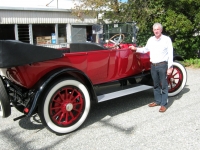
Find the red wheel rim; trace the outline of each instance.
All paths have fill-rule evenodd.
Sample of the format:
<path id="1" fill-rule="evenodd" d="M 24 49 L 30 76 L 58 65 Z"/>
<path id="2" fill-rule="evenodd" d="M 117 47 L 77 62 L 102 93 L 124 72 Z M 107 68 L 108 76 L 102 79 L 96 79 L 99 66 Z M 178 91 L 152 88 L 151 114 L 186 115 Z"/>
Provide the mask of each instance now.
<path id="1" fill-rule="evenodd" d="M 170 76 L 169 74 L 167 78 L 168 82 L 168 89 L 169 93 L 171 93 L 177 90 L 181 85 L 183 81 L 183 74 L 181 70 L 180 69 L 180 68 L 174 66 L 173 69 L 172 73 L 171 74 Z"/>
<path id="2" fill-rule="evenodd" d="M 54 94 L 50 102 L 49 108 L 49 112 L 51 120 L 57 125 L 60 126 L 70 126 L 78 121 L 81 116 L 83 111 L 84 111 L 84 97 L 81 91 L 77 89 L 78 88 L 72 86 L 68 86 L 60 89 Z"/>

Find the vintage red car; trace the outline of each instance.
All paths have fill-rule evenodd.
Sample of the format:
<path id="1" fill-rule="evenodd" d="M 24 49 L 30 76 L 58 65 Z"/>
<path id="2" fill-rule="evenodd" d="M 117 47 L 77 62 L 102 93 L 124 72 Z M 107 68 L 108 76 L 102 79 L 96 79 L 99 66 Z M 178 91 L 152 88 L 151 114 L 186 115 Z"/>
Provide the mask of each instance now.
<path id="1" fill-rule="evenodd" d="M 90 110 L 92 102 L 98 103 L 137 92 L 152 88 L 150 69 L 149 53 L 143 54 L 132 51 L 128 46 L 135 44 L 137 31 L 136 23 L 119 23 L 100 26 L 96 26 L 96 33 L 92 38 L 96 40 L 92 43 L 71 43 L 69 48 L 65 47 L 58 49 L 43 47 L 15 41 L 0 41 L 0 69 L 1 73 L 0 78 L 0 117 L 5 118 L 11 116 L 11 106 L 14 106 L 18 111 L 22 112 L 22 116 L 14 119 L 17 120 L 23 117 L 29 117 L 37 113 L 40 117 L 42 123 L 51 131 L 60 134 L 72 132 L 80 127 L 86 119 Z M 179 93 L 184 88 L 187 78 L 186 68 L 177 61 L 184 60 L 179 56 L 174 54 L 173 73 L 168 76 L 169 90 L 169 96 L 173 96 Z M 99 30 L 103 32 L 98 34 Z M 97 41 L 100 43 L 94 43 Z"/>

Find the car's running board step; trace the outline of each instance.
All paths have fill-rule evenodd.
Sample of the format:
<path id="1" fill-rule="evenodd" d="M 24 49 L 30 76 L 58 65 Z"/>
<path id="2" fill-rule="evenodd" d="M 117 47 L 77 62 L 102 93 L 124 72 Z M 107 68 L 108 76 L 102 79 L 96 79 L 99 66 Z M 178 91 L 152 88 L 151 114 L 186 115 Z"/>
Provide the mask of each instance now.
<path id="1" fill-rule="evenodd" d="M 128 95 L 142 91 L 147 90 L 152 88 L 152 86 L 142 85 L 139 86 L 130 88 L 114 92 L 110 93 L 97 96 L 98 100 L 99 103 L 105 101 L 116 98 Z"/>

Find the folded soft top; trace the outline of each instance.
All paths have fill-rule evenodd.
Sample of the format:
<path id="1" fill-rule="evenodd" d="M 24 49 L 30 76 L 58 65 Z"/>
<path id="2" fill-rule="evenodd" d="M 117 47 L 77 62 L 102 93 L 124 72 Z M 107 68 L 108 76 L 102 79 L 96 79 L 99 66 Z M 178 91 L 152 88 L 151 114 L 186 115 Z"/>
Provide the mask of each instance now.
<path id="1" fill-rule="evenodd" d="M 31 63 L 44 61 L 54 59 L 63 57 L 62 51 L 56 49 L 38 46 L 32 45 L 30 44 L 17 41 L 5 40 L 0 40 L 0 68 L 7 68 L 11 67 L 20 66 L 27 64 L 31 64 Z"/>

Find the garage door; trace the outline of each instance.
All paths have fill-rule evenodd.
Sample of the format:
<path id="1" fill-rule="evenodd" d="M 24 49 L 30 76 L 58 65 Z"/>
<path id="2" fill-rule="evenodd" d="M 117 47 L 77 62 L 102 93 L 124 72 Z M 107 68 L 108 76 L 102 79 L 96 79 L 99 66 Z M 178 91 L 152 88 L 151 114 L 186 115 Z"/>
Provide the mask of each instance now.
<path id="1" fill-rule="evenodd" d="M 81 42 L 86 42 L 86 26 L 74 25 L 72 25 L 72 33 L 71 31 L 72 35 L 72 43 Z"/>

